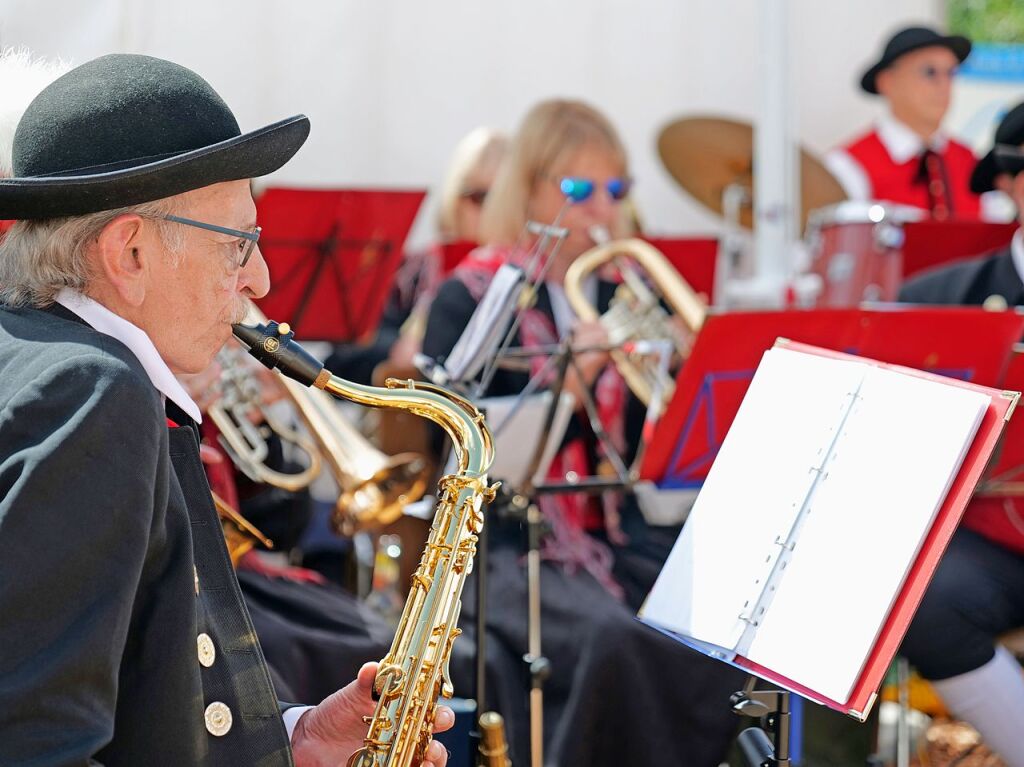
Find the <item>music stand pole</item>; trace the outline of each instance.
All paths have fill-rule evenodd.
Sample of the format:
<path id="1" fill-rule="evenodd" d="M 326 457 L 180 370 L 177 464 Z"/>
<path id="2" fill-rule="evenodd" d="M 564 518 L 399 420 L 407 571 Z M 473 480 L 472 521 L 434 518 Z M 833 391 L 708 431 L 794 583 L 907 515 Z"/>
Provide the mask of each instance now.
<path id="1" fill-rule="evenodd" d="M 528 551 L 527 556 L 528 616 L 528 651 L 523 659 L 527 666 L 530 676 L 529 706 L 530 710 L 530 741 L 531 767 L 543 767 L 543 685 L 550 673 L 550 663 L 542 653 L 541 633 L 540 570 L 540 542 L 542 515 L 536 503 L 530 503 L 527 510 Z"/>
<path id="2" fill-rule="evenodd" d="M 485 519 L 478 536 L 478 543 L 475 570 L 477 574 L 475 665 L 475 690 L 476 708 L 473 726 L 470 733 L 471 753 L 475 754 L 479 752 L 482 736 L 479 724 L 480 716 L 487 710 L 486 697 L 486 632 L 488 563 L 490 522 L 486 518 L 488 509 L 484 509 Z"/>
<path id="3" fill-rule="evenodd" d="M 739 735 L 738 742 L 748 767 L 791 767 L 790 748 L 790 726 L 791 722 L 790 693 L 783 689 L 753 690 L 757 678 L 751 677 L 744 689 L 735 693 L 729 698 L 733 712 L 739 715 L 760 718 L 763 729 L 756 727 L 747 728 Z M 765 730 L 773 734 L 773 742 L 768 741 Z"/>

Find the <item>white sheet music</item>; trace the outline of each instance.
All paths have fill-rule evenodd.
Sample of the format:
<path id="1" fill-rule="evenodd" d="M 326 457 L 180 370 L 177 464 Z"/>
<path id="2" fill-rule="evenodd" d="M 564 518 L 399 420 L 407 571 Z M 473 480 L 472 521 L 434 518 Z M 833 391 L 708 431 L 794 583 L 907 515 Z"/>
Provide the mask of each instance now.
<path id="1" fill-rule="evenodd" d="M 858 362 L 828 358 L 777 348 L 766 353 L 676 545 L 641 613 L 645 621 L 733 652 L 751 621 L 749 646 L 738 648 L 747 658 L 835 700 L 846 701 L 916 553 L 972 441 L 989 400 L 985 395 Z M 778 558 L 802 508 L 795 547 L 786 553 L 784 570 Z M 758 604 L 767 606 L 762 616 L 748 614 Z"/>
<path id="2" fill-rule="evenodd" d="M 524 281 L 524 272 L 514 265 L 503 264 L 497 271 L 463 332 L 445 361 L 444 366 L 449 379 L 455 381 L 469 381 L 477 375 L 488 360 L 492 359 L 507 330 L 515 310 Z"/>

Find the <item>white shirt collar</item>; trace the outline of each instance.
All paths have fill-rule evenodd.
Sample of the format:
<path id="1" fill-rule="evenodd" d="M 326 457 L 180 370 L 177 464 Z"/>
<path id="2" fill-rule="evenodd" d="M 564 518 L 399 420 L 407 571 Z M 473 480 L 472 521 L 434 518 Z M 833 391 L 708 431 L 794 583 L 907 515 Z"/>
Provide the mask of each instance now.
<path id="1" fill-rule="evenodd" d="M 886 111 L 879 120 L 877 126 L 877 133 L 881 142 L 895 163 L 902 164 L 921 154 L 924 150 L 926 145 L 920 136 L 890 113 Z M 948 140 L 947 136 L 940 130 L 933 135 L 927 143 L 931 149 L 937 152 L 943 152 Z"/>
<path id="2" fill-rule="evenodd" d="M 1011 242 L 1011 255 L 1012 261 L 1018 276 L 1024 284 L 1024 228 L 1018 228 L 1013 235 Z"/>
<path id="3" fill-rule="evenodd" d="M 155 388 L 179 407 L 195 421 L 200 424 L 202 420 L 201 412 L 163 360 L 148 335 L 140 328 L 114 313 L 96 301 L 70 288 L 63 288 L 56 297 L 56 302 L 75 314 L 96 330 L 120 341 L 132 351 L 142 365 Z"/>

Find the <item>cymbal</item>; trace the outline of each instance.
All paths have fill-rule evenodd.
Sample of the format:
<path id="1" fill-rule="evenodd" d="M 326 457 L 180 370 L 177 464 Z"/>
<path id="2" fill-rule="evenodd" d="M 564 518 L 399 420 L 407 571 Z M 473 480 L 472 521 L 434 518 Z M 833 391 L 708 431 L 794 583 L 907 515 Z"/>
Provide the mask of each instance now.
<path id="1" fill-rule="evenodd" d="M 662 129 L 658 139 L 658 150 L 664 166 L 680 186 L 710 210 L 722 215 L 722 193 L 731 184 L 738 184 L 746 188 L 752 200 L 753 192 L 753 130 L 751 124 L 722 118 L 695 117 L 676 120 Z M 800 153 L 801 231 L 805 229 L 809 211 L 839 202 L 847 198 L 842 187 L 821 162 L 802 148 Z M 746 203 L 741 209 L 740 222 L 744 227 L 752 228 L 753 206 Z"/>

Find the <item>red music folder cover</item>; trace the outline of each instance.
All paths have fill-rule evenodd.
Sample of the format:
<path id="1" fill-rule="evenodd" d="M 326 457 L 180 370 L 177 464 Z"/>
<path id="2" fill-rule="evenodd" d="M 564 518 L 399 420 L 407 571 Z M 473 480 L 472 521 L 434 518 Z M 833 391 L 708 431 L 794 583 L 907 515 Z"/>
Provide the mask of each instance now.
<path id="1" fill-rule="evenodd" d="M 263 229 L 259 246 L 270 269 L 271 291 L 257 303 L 266 316 L 290 323 L 300 338 L 340 343 L 366 341 L 376 329 L 403 253 L 403 244 L 425 196 L 424 190 L 342 190 L 269 188 L 257 199 L 258 219 Z"/>
<path id="2" fill-rule="evenodd" d="M 780 339 L 760 364 L 757 379 L 715 470 L 641 614 L 643 620 L 684 642 L 829 707 L 864 720 L 936 566 L 982 473 L 1019 395 L 929 373 Z M 788 407 L 807 407 L 784 441 L 795 458 L 765 456 L 763 425 L 785 426 L 787 412 L 776 412 L 777 396 L 796 398 Z M 752 482 L 758 477 L 751 455 L 762 455 L 769 468 L 819 466 L 815 471 L 763 476 L 757 490 L 738 487 L 733 474 L 739 466 L 753 466 Z M 898 491 L 892 480 L 910 475 L 899 519 L 889 513 L 894 500 L 865 505 L 864 499 Z M 766 536 L 781 528 L 764 561 L 744 557 L 745 547 L 764 555 Z M 901 462 L 904 445 L 916 444 L 929 458 L 916 454 Z M 739 498 L 764 498 L 763 509 L 735 503 Z M 872 557 L 870 548 L 891 552 L 892 561 Z M 863 474 L 871 463 L 889 482 Z M 890 419 L 911 410 L 904 424 L 890 426 Z M 915 423 L 929 432 L 892 431 Z M 839 365 L 813 363 L 815 357 L 837 361 Z M 890 435 L 891 445 L 880 444 L 878 435 Z M 826 604 L 833 591 L 841 592 L 834 604 Z M 864 498 L 849 500 L 852 487 Z M 875 453 L 900 452 L 896 458 Z M 793 628 L 799 615 L 803 630 Z"/>

